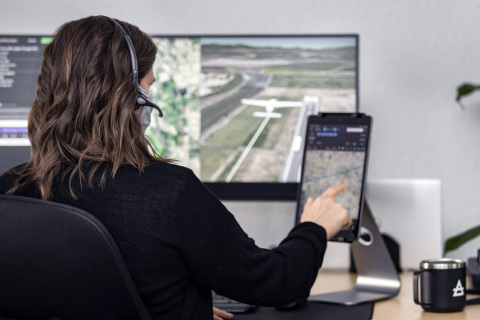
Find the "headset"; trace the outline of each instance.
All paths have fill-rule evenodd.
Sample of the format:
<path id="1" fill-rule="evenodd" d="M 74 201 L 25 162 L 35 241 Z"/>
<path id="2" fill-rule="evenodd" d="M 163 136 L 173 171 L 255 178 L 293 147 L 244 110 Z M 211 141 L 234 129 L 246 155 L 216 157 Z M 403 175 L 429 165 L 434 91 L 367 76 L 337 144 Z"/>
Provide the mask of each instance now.
<path id="1" fill-rule="evenodd" d="M 158 105 L 149 100 L 141 93 L 139 89 L 138 78 L 138 66 L 137 59 L 134 47 L 130 37 L 128 35 L 122 26 L 115 20 L 109 17 L 105 17 L 110 20 L 117 26 L 118 26 L 122 33 L 127 44 L 131 60 L 133 76 L 133 85 L 138 95 L 136 101 L 134 108 L 134 110 L 138 110 L 141 106 L 148 106 L 153 108 L 157 110 L 159 117 L 163 117 L 163 113 Z"/>

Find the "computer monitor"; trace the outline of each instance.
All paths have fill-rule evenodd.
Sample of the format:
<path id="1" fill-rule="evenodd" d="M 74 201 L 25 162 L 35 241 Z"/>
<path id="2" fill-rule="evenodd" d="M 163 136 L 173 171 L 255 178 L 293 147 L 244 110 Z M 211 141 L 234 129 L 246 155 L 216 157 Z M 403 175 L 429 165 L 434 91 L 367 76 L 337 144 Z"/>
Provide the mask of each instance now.
<path id="1" fill-rule="evenodd" d="M 46 45 L 50 42 L 52 38 L 47 36 L 29 35 L 0 35 L 0 154 L 9 156 L 4 156 L 0 157 L 0 174 L 12 167 L 28 160 L 30 156 L 30 144 L 27 135 L 27 121 L 30 108 L 35 97 L 37 86 L 37 80 L 43 58 L 43 51 Z"/>
<path id="2" fill-rule="evenodd" d="M 37 36 L 0 36 L 0 146 L 28 146 L 29 142 L 27 136 L 27 120 L 30 108 L 35 97 L 37 86 L 37 79 L 40 71 L 43 58 L 43 50 L 47 44 L 51 41 L 51 37 Z"/>
<path id="3" fill-rule="evenodd" d="M 344 35 L 204 35 L 186 36 L 152 35 L 158 50 L 154 71 L 157 82 L 151 87 L 155 102 L 162 107 L 165 115 L 163 119 L 152 115 L 152 123 L 146 134 L 160 154 L 177 159 L 179 163 L 192 169 L 211 190 L 224 200 L 296 200 L 299 177 L 299 162 L 291 160 L 302 151 L 304 126 L 308 115 L 322 111 L 353 112 L 358 111 L 358 34 Z M 13 164 L 28 160 L 27 117 L 37 89 L 36 81 L 40 71 L 44 47 L 51 41 L 51 37 L 35 35 L 0 35 L 0 150 L 6 154 L 17 148 L 18 159 L 0 160 L 0 168 L 7 169 Z"/>
<path id="4" fill-rule="evenodd" d="M 181 164 L 190 167 L 212 191 L 225 200 L 296 200 L 306 121 L 309 115 L 321 112 L 358 112 L 358 35 L 202 35 L 197 36 L 152 36 L 158 48 L 154 71 L 157 82 L 151 89 L 155 102 L 163 107 L 165 118 L 154 117 L 147 133 L 161 153 L 179 160 Z"/>

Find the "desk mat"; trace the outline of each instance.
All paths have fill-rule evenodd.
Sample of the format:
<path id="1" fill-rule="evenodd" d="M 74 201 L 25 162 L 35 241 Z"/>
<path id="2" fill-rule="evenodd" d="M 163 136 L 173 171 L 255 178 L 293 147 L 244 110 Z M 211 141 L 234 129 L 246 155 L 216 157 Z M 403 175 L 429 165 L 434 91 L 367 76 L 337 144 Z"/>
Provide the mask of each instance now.
<path id="1" fill-rule="evenodd" d="M 264 320 L 303 319 L 307 320 L 311 319 L 326 320 L 370 320 L 373 315 L 374 303 L 370 302 L 351 306 L 314 302 L 309 302 L 301 308 L 294 310 L 286 310 L 280 311 L 274 308 L 264 307 L 259 307 L 254 311 L 250 313 L 240 314 L 235 314 L 234 320 Z"/>

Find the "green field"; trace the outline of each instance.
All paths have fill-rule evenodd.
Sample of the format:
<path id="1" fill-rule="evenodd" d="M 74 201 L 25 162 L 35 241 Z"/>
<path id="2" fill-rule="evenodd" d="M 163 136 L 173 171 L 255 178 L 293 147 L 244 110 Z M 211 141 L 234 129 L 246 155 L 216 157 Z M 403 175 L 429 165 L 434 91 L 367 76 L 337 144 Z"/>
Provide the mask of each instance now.
<path id="1" fill-rule="evenodd" d="M 225 145 L 236 146 L 246 146 L 263 120 L 263 118 L 254 117 L 252 112 L 259 111 L 264 111 L 266 108 L 248 106 L 227 124 L 219 129 L 207 138 L 206 142 Z"/>
<path id="2" fill-rule="evenodd" d="M 345 70 L 352 69 L 352 67 L 346 66 L 342 63 L 305 63 L 301 64 L 292 64 L 287 67 L 274 67 L 264 68 L 264 71 L 268 73 L 291 72 L 314 72 L 330 70 L 338 67 L 345 66 L 345 69 L 341 69 L 342 71 Z"/>
<path id="3" fill-rule="evenodd" d="M 292 108 L 283 108 L 274 111 L 282 114 L 282 118 L 277 119 L 273 117 L 266 126 L 255 143 L 254 147 L 258 148 L 269 149 L 274 149 L 276 142 L 277 144 L 277 138 L 285 128 L 285 124 L 287 121 L 288 117 L 292 111 Z"/>
<path id="4" fill-rule="evenodd" d="M 285 159 L 285 154 L 281 153 L 275 154 L 266 154 L 256 150 L 252 150 L 248 155 L 234 176 L 232 181 L 257 181 L 262 182 L 269 181 L 274 182 L 279 181 L 282 171 Z M 262 162 L 256 161 L 257 156 L 261 156 Z"/>
<path id="5" fill-rule="evenodd" d="M 237 92 L 226 99 L 223 100 L 202 110 L 201 113 L 202 125 L 202 129 L 207 127 L 219 120 L 239 105 L 242 98 L 250 96 L 253 96 L 259 92 L 262 89 L 257 87 L 247 85 L 243 87 Z"/>
<path id="6" fill-rule="evenodd" d="M 201 179 L 204 181 L 210 181 L 211 177 L 216 171 L 220 166 L 224 165 L 229 156 L 233 153 L 237 153 L 234 158 L 230 165 L 231 167 L 238 158 L 241 153 L 234 150 L 236 149 L 225 148 L 221 148 L 208 146 L 201 146 L 200 150 L 201 168 Z M 223 174 L 223 181 L 226 177 L 225 170 L 224 170 L 221 176 L 216 180 L 219 181 Z"/>
<path id="7" fill-rule="evenodd" d="M 254 117 L 252 112 L 259 111 L 265 111 L 265 108 L 252 106 L 248 106 L 226 125 L 218 130 L 206 139 L 206 142 L 219 145 L 217 146 L 207 145 L 201 146 L 201 164 L 202 170 L 201 175 L 204 180 L 208 181 L 216 170 L 223 165 L 226 166 L 217 180 L 225 180 L 243 150 L 238 148 L 247 146 L 260 125 L 264 118 Z M 285 125 L 293 108 L 283 108 L 274 111 L 282 114 L 282 118 L 272 118 L 265 127 L 253 147 L 272 150 L 277 142 L 279 137 L 284 129 Z M 260 99 L 267 99 L 270 97 L 263 97 Z M 232 153 L 236 153 L 235 156 L 231 157 Z M 242 168 L 249 161 L 246 161 Z M 240 168 L 239 172 L 244 171 Z M 227 158 L 229 161 L 227 165 Z"/>
<path id="8" fill-rule="evenodd" d="M 243 80 L 243 76 L 239 73 L 235 73 L 233 79 L 224 85 L 222 86 L 215 87 L 211 87 L 212 91 L 212 92 L 204 96 L 202 96 L 202 98 L 206 98 L 214 95 L 226 92 L 233 89 L 242 83 Z"/>
<path id="9" fill-rule="evenodd" d="M 311 76 L 305 75 L 300 77 L 293 75 L 283 75 L 275 74 L 270 85 L 272 87 L 295 88 L 307 88 L 330 89 L 355 89 L 355 76 L 347 77 L 333 77 Z"/>

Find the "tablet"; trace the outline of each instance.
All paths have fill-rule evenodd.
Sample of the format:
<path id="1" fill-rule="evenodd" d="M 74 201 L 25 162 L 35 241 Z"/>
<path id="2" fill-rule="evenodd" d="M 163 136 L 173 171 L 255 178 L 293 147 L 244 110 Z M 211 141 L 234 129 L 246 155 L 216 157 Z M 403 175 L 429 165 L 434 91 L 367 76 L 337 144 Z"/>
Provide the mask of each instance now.
<path id="1" fill-rule="evenodd" d="M 358 238 L 362 215 L 367 167 L 371 121 L 371 117 L 360 113 L 322 113 L 308 118 L 304 147 L 303 162 L 301 172 L 301 180 L 297 202 L 296 222 L 298 223 L 308 197 L 316 198 L 331 186 L 343 183 L 348 183 L 348 188 L 337 196 L 336 200 L 343 205 L 348 212 L 353 222 L 352 226 L 334 236 L 333 241 L 352 242 Z"/>

